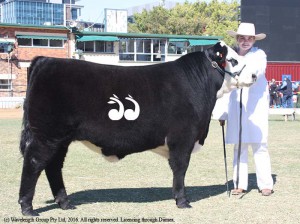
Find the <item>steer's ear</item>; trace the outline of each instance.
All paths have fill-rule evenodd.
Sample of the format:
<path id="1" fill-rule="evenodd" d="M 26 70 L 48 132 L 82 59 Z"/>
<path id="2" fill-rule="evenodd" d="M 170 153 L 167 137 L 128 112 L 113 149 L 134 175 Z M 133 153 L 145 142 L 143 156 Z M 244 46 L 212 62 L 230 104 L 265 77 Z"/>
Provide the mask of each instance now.
<path id="1" fill-rule="evenodd" d="M 223 42 L 222 41 L 217 43 L 214 46 L 208 49 L 209 56 L 212 60 L 213 61 L 217 62 L 220 67 L 225 68 L 226 64 L 226 57 L 228 52 L 227 45 Z"/>

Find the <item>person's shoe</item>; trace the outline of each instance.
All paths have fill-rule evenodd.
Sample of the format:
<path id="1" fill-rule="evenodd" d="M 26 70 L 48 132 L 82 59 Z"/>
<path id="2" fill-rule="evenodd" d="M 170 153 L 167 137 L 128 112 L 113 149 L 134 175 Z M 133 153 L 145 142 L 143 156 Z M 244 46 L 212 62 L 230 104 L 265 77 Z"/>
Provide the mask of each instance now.
<path id="1" fill-rule="evenodd" d="M 232 195 L 240 195 L 245 193 L 246 191 L 244 189 L 238 188 L 237 189 L 233 189 L 231 192 Z"/>
<path id="2" fill-rule="evenodd" d="M 270 196 L 274 191 L 270 189 L 263 189 L 259 192 L 261 192 L 262 196 Z"/>

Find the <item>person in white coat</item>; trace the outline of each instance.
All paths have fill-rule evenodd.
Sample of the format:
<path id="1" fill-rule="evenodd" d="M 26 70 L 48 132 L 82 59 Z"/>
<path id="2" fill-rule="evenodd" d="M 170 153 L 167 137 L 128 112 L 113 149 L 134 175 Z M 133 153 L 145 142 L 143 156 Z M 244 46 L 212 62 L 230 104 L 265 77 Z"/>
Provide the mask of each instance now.
<path id="1" fill-rule="evenodd" d="M 213 115 L 215 118 L 218 113 L 221 125 L 225 125 L 223 121 L 227 119 L 226 144 L 234 144 L 234 156 L 233 165 L 234 169 L 233 176 L 234 188 L 231 193 L 236 195 L 244 193 L 248 187 L 248 149 L 251 145 L 253 153 L 256 169 L 257 182 L 259 190 L 264 196 L 270 196 L 273 192 L 273 180 L 271 174 L 271 167 L 270 158 L 267 145 L 268 133 L 268 121 L 269 93 L 267 81 L 265 75 L 265 71 L 267 62 L 267 58 L 265 52 L 258 48 L 253 46 L 256 40 L 261 40 L 265 38 L 266 34 L 255 34 L 255 26 L 251 23 L 241 23 L 238 28 L 237 32 L 233 31 L 228 31 L 229 35 L 236 38 L 237 43 L 236 52 L 246 60 L 246 68 L 257 76 L 257 81 L 251 87 L 235 90 L 218 100 Z M 239 172 L 239 177 L 237 177 L 237 168 L 238 158 L 240 159 Z M 240 142 L 240 157 L 238 157 L 239 151 L 239 140 Z"/>

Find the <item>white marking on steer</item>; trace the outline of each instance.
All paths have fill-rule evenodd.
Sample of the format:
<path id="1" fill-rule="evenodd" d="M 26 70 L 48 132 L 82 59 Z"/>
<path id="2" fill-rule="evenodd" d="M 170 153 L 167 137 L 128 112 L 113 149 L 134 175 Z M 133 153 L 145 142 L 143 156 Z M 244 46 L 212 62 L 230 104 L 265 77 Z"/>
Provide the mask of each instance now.
<path id="1" fill-rule="evenodd" d="M 227 60 L 234 59 L 238 61 L 238 64 L 234 66 L 229 62 L 227 61 L 226 65 L 225 70 L 232 73 L 242 71 L 240 75 L 235 77 L 235 78 L 231 77 L 230 75 L 226 73 L 224 79 L 222 86 L 217 93 L 217 98 L 221 98 L 225 92 L 226 93 L 227 93 L 234 89 L 238 88 L 239 87 L 248 87 L 252 85 L 255 81 L 255 80 L 252 75 L 252 74 L 256 74 L 249 70 L 252 66 L 250 66 L 247 62 L 247 65 L 244 70 L 244 66 L 246 63 L 244 57 L 238 55 L 233 49 L 228 46 L 223 42 L 221 45 L 223 44 L 227 47 L 228 51 L 228 53 L 226 57 Z"/>
<path id="2" fill-rule="evenodd" d="M 91 150 L 97 153 L 102 155 L 107 161 L 112 162 L 117 162 L 120 160 L 117 156 L 111 155 L 113 156 L 107 156 L 103 155 L 102 150 L 101 148 L 88 141 L 81 141 L 81 143 Z"/>
<path id="3" fill-rule="evenodd" d="M 167 159 L 169 159 L 169 149 L 167 145 L 163 145 L 165 146 L 161 146 L 157 148 L 150 150 L 151 151 L 154 153 L 155 153 Z"/>
<path id="4" fill-rule="evenodd" d="M 196 142 L 193 149 L 192 153 L 196 153 L 200 151 L 202 146 L 200 143 L 199 145 L 199 141 L 196 141 Z"/>
<path id="5" fill-rule="evenodd" d="M 220 41 L 220 43 L 221 47 L 227 46 L 226 45 L 224 41 Z"/>
<path id="6" fill-rule="evenodd" d="M 102 150 L 101 148 L 88 141 L 81 141 L 81 143 L 89 149 L 97 153 L 102 155 L 107 161 L 112 162 L 117 162 L 121 160 L 116 156 L 107 156 L 103 155 Z M 149 150 L 167 159 L 169 159 L 169 149 L 167 145 L 167 137 L 165 140 L 165 144 L 159 147 Z M 193 149 L 192 152 L 193 153 L 199 152 L 202 146 L 197 141 L 195 144 Z"/>
<path id="7" fill-rule="evenodd" d="M 151 150 L 152 152 L 157 154 L 167 159 L 169 159 L 169 149 L 167 145 L 167 137 L 165 140 L 165 145 L 159 147 Z M 202 145 L 199 144 L 197 140 L 192 151 L 192 153 L 194 153 L 199 152 L 202 146 Z"/>

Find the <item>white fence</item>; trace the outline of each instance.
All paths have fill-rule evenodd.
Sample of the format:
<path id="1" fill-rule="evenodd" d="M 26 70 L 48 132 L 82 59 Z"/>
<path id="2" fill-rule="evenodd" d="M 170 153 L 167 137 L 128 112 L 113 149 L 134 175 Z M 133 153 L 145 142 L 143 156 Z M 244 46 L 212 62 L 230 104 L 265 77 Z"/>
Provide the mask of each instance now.
<path id="1" fill-rule="evenodd" d="M 270 108 L 269 110 L 269 114 L 276 115 L 283 115 L 285 117 L 285 121 L 286 121 L 288 120 L 288 116 L 292 116 L 292 120 L 295 120 L 296 116 L 297 115 L 295 114 L 300 115 L 300 108 Z"/>
<path id="2" fill-rule="evenodd" d="M 22 107 L 24 102 L 24 97 L 0 97 L 0 107 L 1 109 L 8 108 L 15 108 Z"/>

